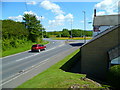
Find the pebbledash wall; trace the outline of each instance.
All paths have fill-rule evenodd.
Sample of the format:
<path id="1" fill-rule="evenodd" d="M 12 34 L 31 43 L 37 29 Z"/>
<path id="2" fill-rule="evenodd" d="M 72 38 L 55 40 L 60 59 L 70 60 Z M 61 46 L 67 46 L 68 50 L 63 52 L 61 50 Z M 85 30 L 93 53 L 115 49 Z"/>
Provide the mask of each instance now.
<path id="1" fill-rule="evenodd" d="M 108 55 L 108 51 L 114 47 L 117 47 L 115 46 L 120 45 L 120 26 L 116 26 L 112 28 L 111 28 L 108 30 L 107 30 L 99 35 L 95 37 L 89 42 L 85 44 L 80 48 L 80 52 L 81 56 L 80 62 L 81 66 L 80 64 L 80 70 L 81 68 L 80 72 L 88 75 L 89 76 L 100 79 L 104 80 L 106 77 L 107 72 L 109 67 L 109 61 L 110 63 L 109 59 L 110 60 Z"/>

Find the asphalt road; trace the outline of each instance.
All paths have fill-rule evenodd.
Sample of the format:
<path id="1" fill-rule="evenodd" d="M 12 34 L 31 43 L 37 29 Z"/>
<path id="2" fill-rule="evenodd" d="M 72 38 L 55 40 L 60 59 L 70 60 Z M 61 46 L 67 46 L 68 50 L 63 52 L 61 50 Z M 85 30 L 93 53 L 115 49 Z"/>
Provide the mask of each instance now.
<path id="1" fill-rule="evenodd" d="M 67 47 L 63 46 L 64 44 L 64 42 L 62 41 L 50 41 L 50 42 L 47 46 L 46 44 L 47 48 L 45 51 L 41 51 L 40 53 L 38 52 L 31 52 L 30 50 L 19 54 L 6 57 L 2 59 L 2 79 L 4 80 L 12 76 L 13 75 L 15 75 L 17 73 L 21 72 L 21 71 L 26 69 L 42 61 L 47 59 L 52 56 L 65 50 L 65 49 L 69 49 L 70 47 L 71 46 Z"/>
<path id="2" fill-rule="evenodd" d="M 74 45 L 67 44 L 63 41 L 65 40 L 48 40 L 51 42 L 45 46 L 47 46 L 47 49 L 44 51 L 39 52 L 41 53 L 37 52 L 33 52 L 29 51 L 31 50 L 27 51 L 17 54 L 13 55 L 2 58 L 2 75 L 3 83 L 10 80 L 11 79 L 15 77 L 22 72 L 27 71 L 25 70 L 30 70 L 31 68 L 36 66 L 41 63 L 41 64 L 45 64 L 43 63 L 50 60 L 48 59 L 54 58 L 54 57 L 58 58 L 56 60 L 59 58 L 55 56 L 57 56 L 58 55 L 60 59 L 62 59 L 60 55 L 62 54 L 60 53 L 65 53 L 65 51 L 66 51 L 70 50 L 74 47 L 76 46 Z M 58 62 L 57 61 L 53 61 L 55 60 L 51 61 L 48 64 L 48 66 L 52 65 L 53 64 L 54 64 L 54 62 Z M 68 52 L 67 51 L 66 55 L 71 53 L 70 51 Z M 9 86 L 10 84 L 8 86 L 9 88 L 15 88 L 10 86 Z M 43 70 L 47 68 L 49 68 L 46 66 Z M 2 87 L 6 88 L 7 86 L 6 86 L 6 85 Z M 76 49 L 78 48 L 78 47 L 73 50 L 74 51 Z M 64 57 L 65 55 L 65 54 L 63 55 Z M 53 62 L 52 64 L 51 62 L 52 62 Z M 24 82 L 23 80 L 22 82 Z"/>

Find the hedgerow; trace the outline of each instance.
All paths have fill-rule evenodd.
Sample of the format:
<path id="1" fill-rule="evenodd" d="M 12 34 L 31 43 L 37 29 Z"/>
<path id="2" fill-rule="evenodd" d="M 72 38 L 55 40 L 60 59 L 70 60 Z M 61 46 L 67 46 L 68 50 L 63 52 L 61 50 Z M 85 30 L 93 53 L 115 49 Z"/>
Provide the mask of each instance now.
<path id="1" fill-rule="evenodd" d="M 2 20 L 2 51 L 5 51 L 9 49 L 14 48 L 21 47 L 21 45 L 23 45 L 30 40 L 28 38 L 29 33 L 25 27 L 23 23 L 14 21 L 12 20 Z"/>

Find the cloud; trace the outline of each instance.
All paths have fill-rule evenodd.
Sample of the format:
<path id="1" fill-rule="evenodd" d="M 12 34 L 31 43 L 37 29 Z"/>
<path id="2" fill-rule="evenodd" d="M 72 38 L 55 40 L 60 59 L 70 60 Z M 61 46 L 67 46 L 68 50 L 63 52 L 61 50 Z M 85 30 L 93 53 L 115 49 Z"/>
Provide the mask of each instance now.
<path id="1" fill-rule="evenodd" d="M 61 10 L 60 6 L 47 0 L 44 0 L 43 3 L 42 1 L 40 5 L 47 10 L 51 10 L 52 12 L 56 14 L 60 14 L 65 13 Z"/>
<path id="2" fill-rule="evenodd" d="M 38 4 L 34 1 L 31 1 L 26 3 L 29 5 L 34 5 Z"/>
<path id="3" fill-rule="evenodd" d="M 49 24 L 52 26 L 57 26 L 64 25 L 65 22 L 70 22 L 72 20 L 73 22 L 73 15 L 69 13 L 70 14 L 65 15 L 61 14 L 56 16 L 54 20 L 49 20 Z"/>
<path id="4" fill-rule="evenodd" d="M 65 18 L 66 19 L 70 21 L 71 19 L 73 22 L 73 18 L 74 18 L 72 14 L 70 13 L 66 15 Z"/>
<path id="5" fill-rule="evenodd" d="M 25 11 L 24 14 L 28 14 L 35 15 L 37 14 L 31 11 Z"/>
<path id="6" fill-rule="evenodd" d="M 82 23 L 84 23 L 84 20 L 79 21 Z"/>
<path id="7" fill-rule="evenodd" d="M 31 11 L 25 11 L 24 14 L 28 14 L 35 15 L 37 19 L 38 20 L 45 19 L 45 17 L 43 16 L 39 16 L 35 13 Z"/>
<path id="8" fill-rule="evenodd" d="M 104 11 L 100 11 L 96 12 L 96 14 L 97 16 L 102 15 L 106 15 L 106 12 Z M 94 12 L 92 15 L 92 20 L 94 17 Z"/>
<path id="9" fill-rule="evenodd" d="M 100 12 L 96 12 L 96 15 L 105 15 L 105 11 L 98 11 Z"/>
<path id="10" fill-rule="evenodd" d="M 104 12 L 105 13 L 101 12 L 97 13 L 100 14 L 117 14 L 118 12 L 118 4 L 119 0 L 105 0 L 101 1 L 101 2 L 96 4 L 95 7 L 95 8 L 99 10 L 103 10 Z"/>
<path id="11" fill-rule="evenodd" d="M 49 22 L 50 26 L 54 27 L 52 26 L 56 27 L 55 26 L 63 25 L 63 22 L 65 21 L 59 20 L 49 20 Z"/>
<path id="12" fill-rule="evenodd" d="M 55 19 L 56 20 L 49 20 L 49 24 L 52 26 L 56 26 L 63 25 L 63 24 L 65 20 L 65 16 L 62 14 L 60 14 L 56 16 Z"/>
<path id="13" fill-rule="evenodd" d="M 41 4 L 41 8 L 42 7 L 47 10 L 52 10 L 50 11 L 56 15 L 54 18 L 54 20 L 49 20 L 49 22 L 48 22 L 51 26 L 55 26 L 64 25 L 64 22 L 68 21 L 73 20 L 73 15 L 70 13 L 66 15 L 64 15 L 65 13 L 66 12 L 62 11 L 60 6 L 54 3 L 47 0 L 43 0 L 45 1 L 41 2 L 40 6 Z"/>
<path id="14" fill-rule="evenodd" d="M 45 17 L 43 15 L 42 17 L 37 15 L 37 14 L 31 11 L 26 11 L 22 14 L 25 15 L 23 14 L 28 14 L 35 15 L 37 19 L 38 20 L 45 19 Z M 10 19 L 17 21 L 22 22 L 23 18 L 23 16 L 21 15 L 17 16 L 12 16 L 7 18 Z"/>
<path id="15" fill-rule="evenodd" d="M 10 19 L 21 22 L 23 17 L 24 16 L 21 15 L 17 16 L 13 16 L 7 18 Z"/>
<path id="16" fill-rule="evenodd" d="M 62 14 L 58 15 L 55 17 L 55 20 L 49 20 L 49 24 L 52 26 L 56 26 L 63 25 L 63 24 L 65 20 L 65 16 Z"/>

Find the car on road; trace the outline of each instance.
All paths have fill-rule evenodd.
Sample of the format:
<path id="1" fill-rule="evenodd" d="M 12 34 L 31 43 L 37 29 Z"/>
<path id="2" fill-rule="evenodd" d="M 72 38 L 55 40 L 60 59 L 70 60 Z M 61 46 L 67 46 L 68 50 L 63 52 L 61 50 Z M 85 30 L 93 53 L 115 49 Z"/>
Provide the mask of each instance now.
<path id="1" fill-rule="evenodd" d="M 41 50 L 45 50 L 46 48 L 47 47 L 41 44 L 34 44 L 33 46 L 32 44 L 31 51 L 36 51 L 40 52 Z"/>

